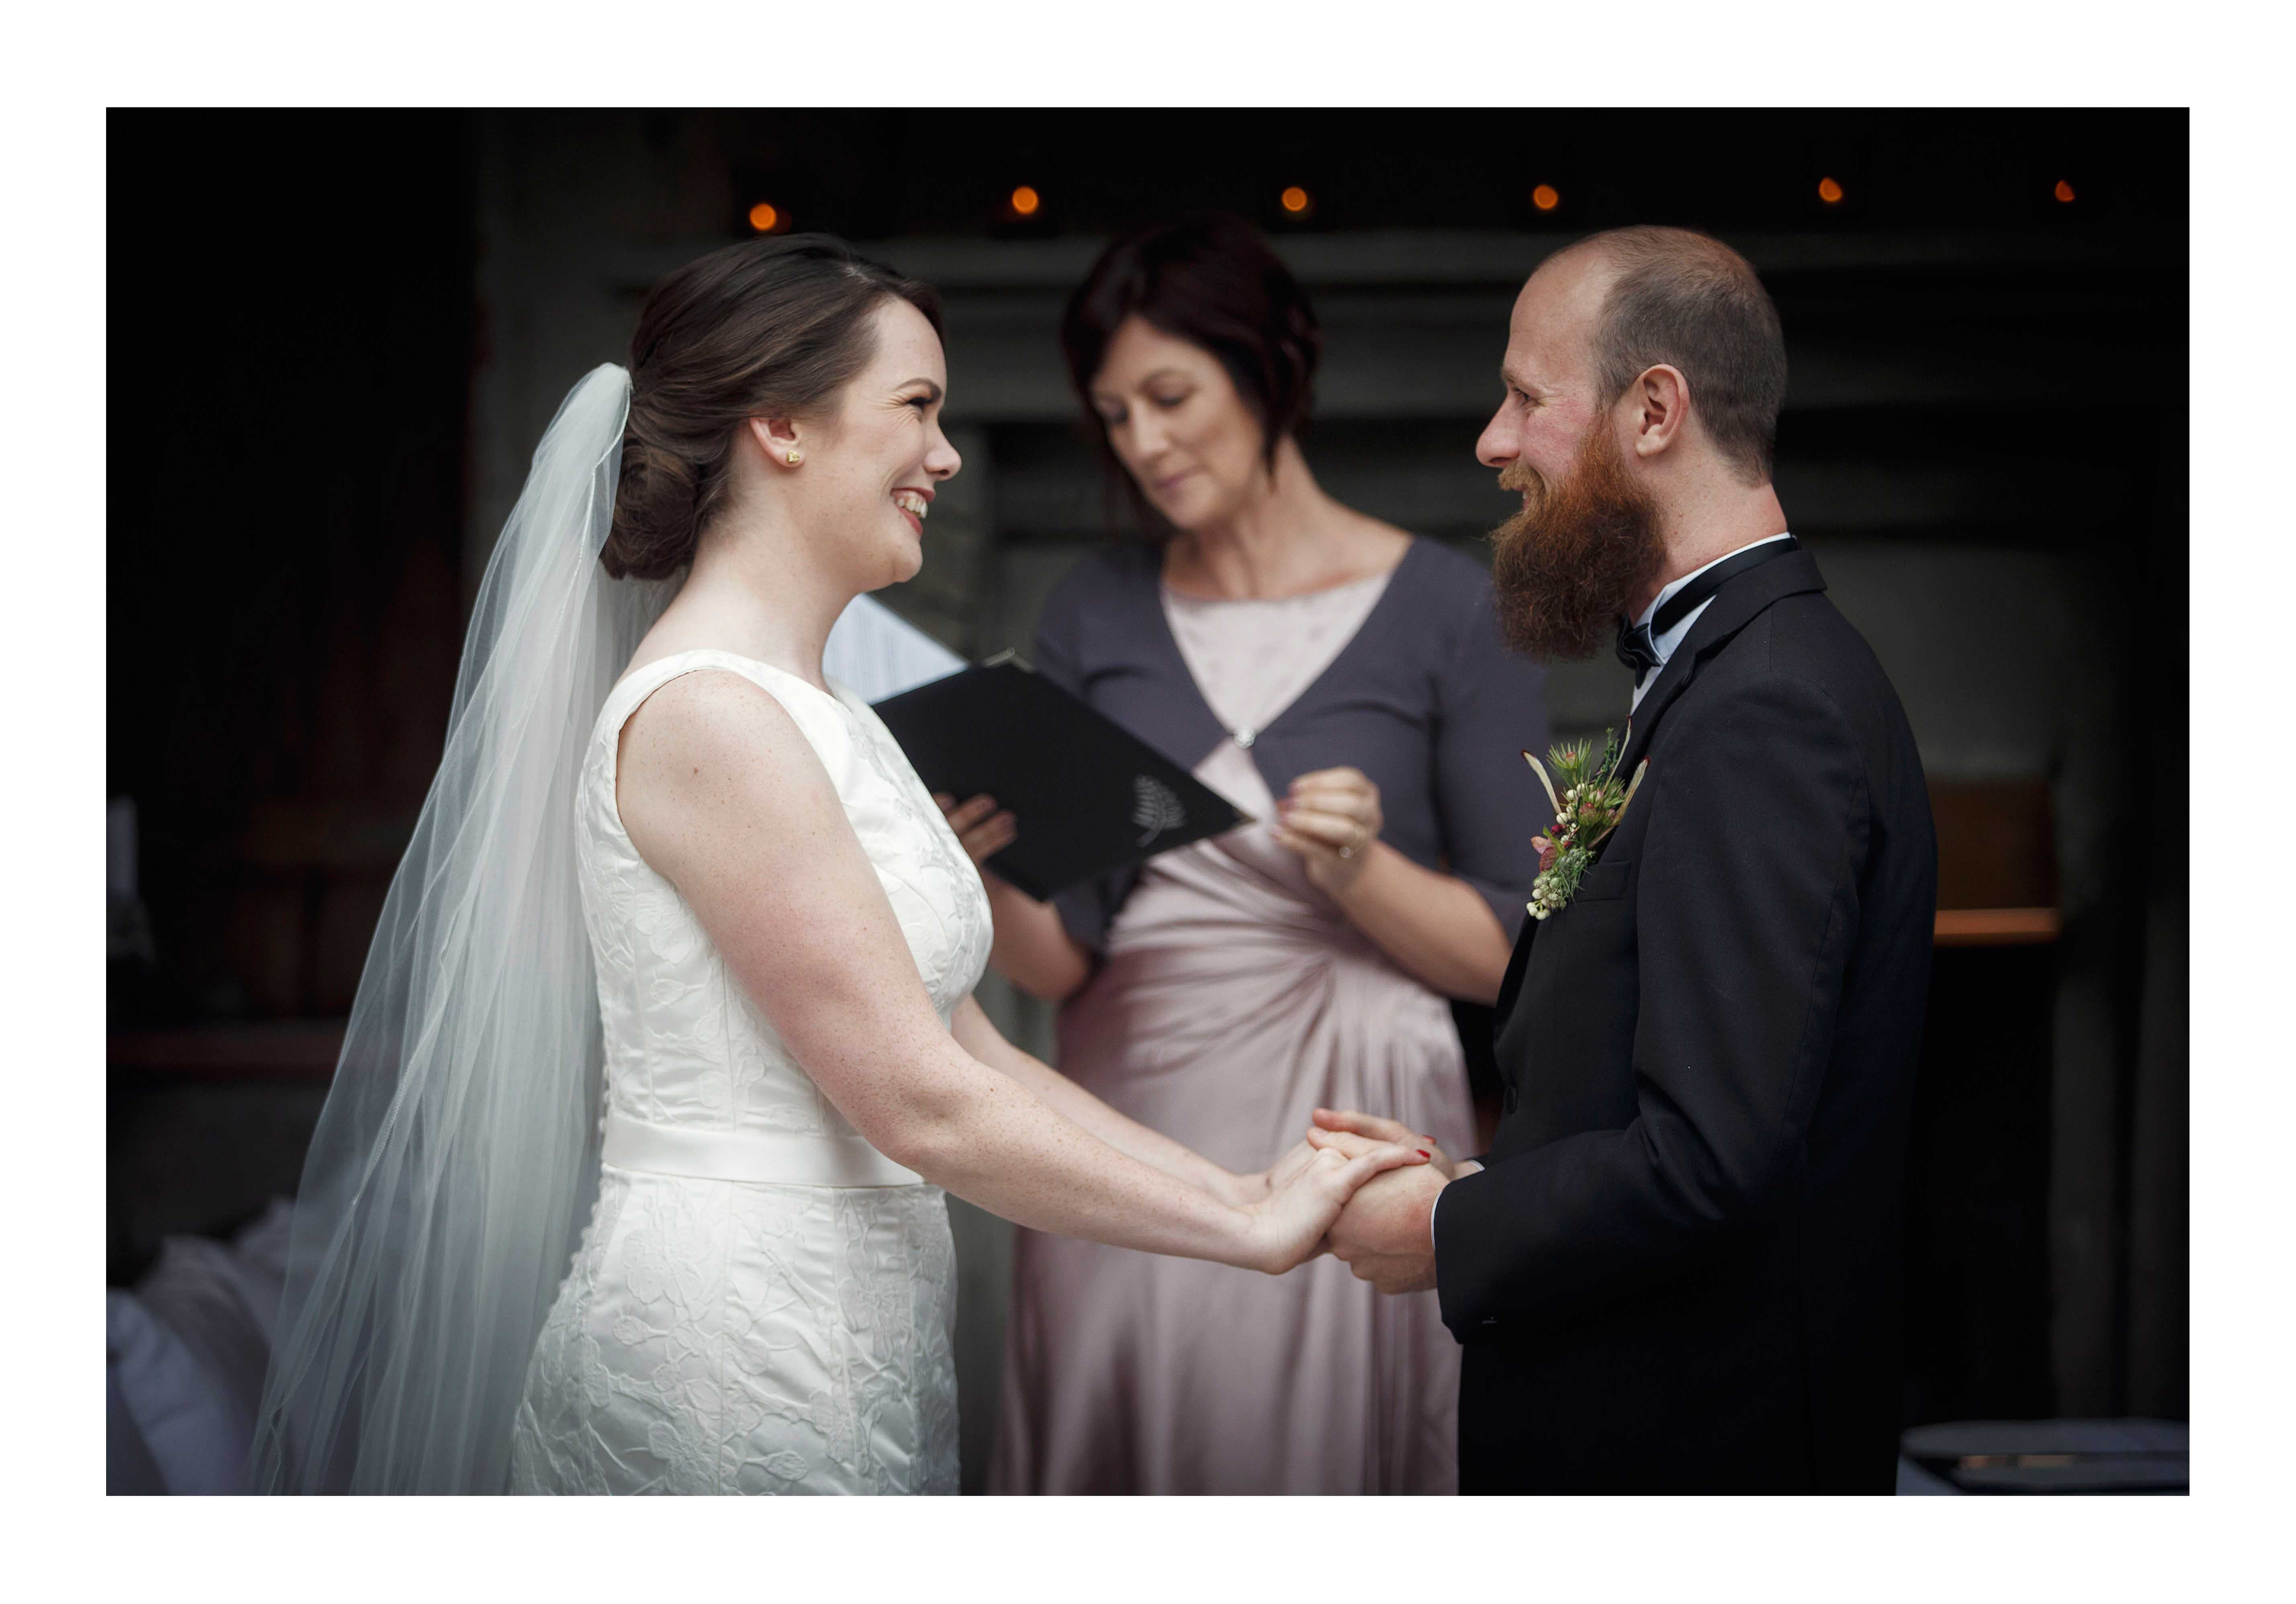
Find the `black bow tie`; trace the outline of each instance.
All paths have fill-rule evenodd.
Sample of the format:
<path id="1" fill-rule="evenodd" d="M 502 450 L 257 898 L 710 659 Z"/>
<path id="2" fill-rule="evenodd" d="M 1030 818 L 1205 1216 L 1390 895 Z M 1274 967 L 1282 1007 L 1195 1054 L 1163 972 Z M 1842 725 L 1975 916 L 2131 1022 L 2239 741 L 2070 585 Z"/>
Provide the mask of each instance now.
<path id="1" fill-rule="evenodd" d="M 1718 592 L 1731 579 L 1766 562 L 1800 549 L 1798 541 L 1790 536 L 1740 552 L 1708 568 L 1666 602 L 1647 624 L 1620 621 L 1615 649 L 1619 659 L 1634 673 L 1638 685 L 1645 674 L 1662 667 L 1654 640 L 1677 626 L 1684 618 Z"/>
<path id="2" fill-rule="evenodd" d="M 1652 629 L 1649 624 L 1622 622 L 1620 626 L 1615 649 L 1618 658 L 1634 675 L 1638 685 L 1644 674 L 1661 666 L 1661 660 L 1656 651 Z"/>
<path id="3" fill-rule="evenodd" d="M 1619 660 L 1635 671 L 1635 683 L 1642 683 L 1642 677 L 1658 666 L 1658 641 L 1648 624 L 1629 624 L 1622 618 L 1619 621 Z"/>

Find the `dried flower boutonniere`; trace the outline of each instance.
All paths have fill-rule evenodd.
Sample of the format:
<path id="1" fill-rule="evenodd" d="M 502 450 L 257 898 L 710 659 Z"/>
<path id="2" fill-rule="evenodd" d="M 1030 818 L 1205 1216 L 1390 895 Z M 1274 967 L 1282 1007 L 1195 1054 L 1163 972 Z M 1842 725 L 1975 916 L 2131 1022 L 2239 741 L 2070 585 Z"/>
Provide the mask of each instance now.
<path id="1" fill-rule="evenodd" d="M 1554 823 L 1549 834 L 1533 838 L 1540 854 L 1541 872 L 1535 880 L 1528 910 L 1533 920 L 1543 921 L 1570 904 L 1601 842 L 1617 827 L 1647 770 L 1647 758 L 1638 764 L 1628 782 L 1621 783 L 1616 774 L 1624 752 L 1614 732 L 1606 730 L 1603 748 L 1597 756 L 1587 740 L 1554 744 L 1547 757 L 1553 773 L 1527 750 L 1522 755 L 1538 777 L 1554 810 Z"/>

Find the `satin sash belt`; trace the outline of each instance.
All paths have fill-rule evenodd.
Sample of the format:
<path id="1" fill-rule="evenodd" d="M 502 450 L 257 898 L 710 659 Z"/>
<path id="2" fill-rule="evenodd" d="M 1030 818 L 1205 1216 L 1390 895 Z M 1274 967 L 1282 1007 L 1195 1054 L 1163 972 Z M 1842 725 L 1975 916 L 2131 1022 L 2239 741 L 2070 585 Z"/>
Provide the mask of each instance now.
<path id="1" fill-rule="evenodd" d="M 791 1133 L 756 1129 L 718 1131 L 643 1121 L 613 1109 L 606 1118 L 602 1158 L 605 1165 L 627 1171 L 737 1183 L 852 1188 L 923 1184 L 923 1177 L 882 1155 L 859 1135 Z"/>

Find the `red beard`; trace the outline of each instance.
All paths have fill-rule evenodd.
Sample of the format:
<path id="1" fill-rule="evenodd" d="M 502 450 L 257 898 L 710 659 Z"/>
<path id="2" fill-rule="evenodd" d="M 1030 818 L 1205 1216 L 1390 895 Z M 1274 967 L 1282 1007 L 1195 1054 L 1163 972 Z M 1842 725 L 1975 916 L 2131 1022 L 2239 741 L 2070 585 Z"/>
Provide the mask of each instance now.
<path id="1" fill-rule="evenodd" d="M 1500 475 L 1501 488 L 1532 494 L 1525 508 L 1490 534 L 1494 554 L 1492 575 L 1502 632 L 1510 647 L 1542 661 L 1586 659 L 1613 641 L 1619 624 L 1661 570 L 1665 551 L 1654 502 L 1629 476 L 1604 420 L 1591 427 L 1569 478 L 1552 484 L 1519 460 Z"/>

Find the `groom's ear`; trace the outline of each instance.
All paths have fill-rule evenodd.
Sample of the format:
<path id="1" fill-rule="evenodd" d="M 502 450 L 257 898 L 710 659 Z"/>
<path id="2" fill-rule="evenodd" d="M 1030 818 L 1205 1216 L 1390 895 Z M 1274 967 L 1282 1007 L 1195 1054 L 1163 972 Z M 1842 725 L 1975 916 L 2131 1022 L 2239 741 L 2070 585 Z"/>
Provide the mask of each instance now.
<path id="1" fill-rule="evenodd" d="M 1689 406 L 1688 382 L 1681 372 L 1671 364 L 1660 364 L 1645 370 L 1628 389 L 1623 403 L 1631 408 L 1633 449 L 1637 458 L 1651 459 L 1669 450 L 1685 435 Z"/>

